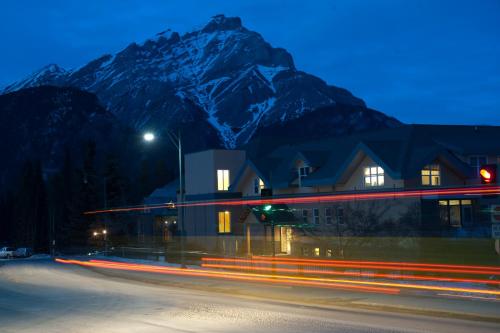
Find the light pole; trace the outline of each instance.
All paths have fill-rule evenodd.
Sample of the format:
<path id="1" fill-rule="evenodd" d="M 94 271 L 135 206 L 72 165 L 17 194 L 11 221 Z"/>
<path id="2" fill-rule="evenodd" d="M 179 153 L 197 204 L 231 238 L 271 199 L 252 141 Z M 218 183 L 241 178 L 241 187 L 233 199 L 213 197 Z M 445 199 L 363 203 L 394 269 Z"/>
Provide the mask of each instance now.
<path id="1" fill-rule="evenodd" d="M 178 152 L 179 183 L 179 202 L 182 203 L 184 202 L 184 192 L 183 161 L 182 142 L 180 129 L 177 135 L 170 131 L 166 132 L 169 138 L 173 145 L 177 148 Z M 181 267 L 186 269 L 185 260 L 185 256 L 184 249 L 185 251 L 184 239 L 185 235 L 184 220 L 184 211 L 183 206 L 178 204 L 177 206 L 179 211 L 180 238 L 181 252 Z M 155 133 L 147 132 L 143 135 L 143 139 L 147 142 L 153 142 L 156 138 L 154 134 Z"/>

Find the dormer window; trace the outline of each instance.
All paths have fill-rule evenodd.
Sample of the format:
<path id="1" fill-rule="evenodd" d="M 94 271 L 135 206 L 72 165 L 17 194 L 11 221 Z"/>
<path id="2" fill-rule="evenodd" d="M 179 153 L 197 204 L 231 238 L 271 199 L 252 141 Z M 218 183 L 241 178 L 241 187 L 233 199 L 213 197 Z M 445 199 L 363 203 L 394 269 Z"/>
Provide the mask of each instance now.
<path id="1" fill-rule="evenodd" d="M 482 166 L 486 164 L 487 164 L 487 157 L 485 156 L 473 156 L 469 158 L 469 164 L 473 167 L 475 171 L 477 176 L 479 177 L 479 171 Z"/>
<path id="2" fill-rule="evenodd" d="M 310 174 L 311 168 L 308 166 L 301 166 L 303 167 L 299 167 L 298 170 L 299 186 L 301 186 L 301 184 L 302 178 L 306 177 Z"/>
<path id="3" fill-rule="evenodd" d="M 364 177 L 365 181 L 364 182 L 366 187 L 370 187 L 383 186 L 385 181 L 384 177 L 384 169 L 378 166 L 370 166 L 364 168 Z"/>
<path id="4" fill-rule="evenodd" d="M 264 190 L 265 185 L 262 179 L 258 178 L 255 178 L 254 181 L 254 192 L 255 194 L 259 194 L 260 193 L 263 188 Z"/>
<path id="5" fill-rule="evenodd" d="M 441 178 L 439 165 L 435 164 L 433 165 L 428 165 L 424 167 L 421 171 L 421 175 L 422 183 L 423 186 L 438 186 L 441 184 L 440 179 Z"/>

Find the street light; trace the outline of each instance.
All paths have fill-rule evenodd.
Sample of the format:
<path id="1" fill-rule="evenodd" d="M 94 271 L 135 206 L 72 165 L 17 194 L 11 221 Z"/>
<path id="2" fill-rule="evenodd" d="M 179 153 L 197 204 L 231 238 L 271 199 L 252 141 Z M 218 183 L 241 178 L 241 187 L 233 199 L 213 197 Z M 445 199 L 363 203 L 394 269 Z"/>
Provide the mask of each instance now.
<path id="1" fill-rule="evenodd" d="M 179 179 L 179 202 L 184 202 L 184 191 L 183 168 L 183 162 L 182 158 L 183 156 L 181 134 L 179 130 L 177 135 L 170 131 L 166 131 L 168 137 L 172 143 L 178 150 L 178 157 Z M 184 224 L 184 210 L 181 204 L 178 209 L 179 209 L 180 230 L 181 238 L 181 267 L 186 268 L 185 262 L 184 247 L 184 231 L 185 233 Z M 155 140 L 155 136 L 152 132 L 147 132 L 143 135 L 143 139 L 147 142 L 151 142 Z"/>
<path id="2" fill-rule="evenodd" d="M 153 133 L 149 132 L 148 132 L 143 135 L 143 139 L 147 142 L 151 142 L 155 140 L 155 135 Z"/>

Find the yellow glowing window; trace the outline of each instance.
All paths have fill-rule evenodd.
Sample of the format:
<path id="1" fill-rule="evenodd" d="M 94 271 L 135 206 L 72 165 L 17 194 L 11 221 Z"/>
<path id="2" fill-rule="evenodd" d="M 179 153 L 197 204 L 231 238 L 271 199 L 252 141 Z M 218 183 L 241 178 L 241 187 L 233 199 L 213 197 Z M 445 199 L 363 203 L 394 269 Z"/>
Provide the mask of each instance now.
<path id="1" fill-rule="evenodd" d="M 364 172 L 365 186 L 369 187 L 374 186 L 383 186 L 384 184 L 384 172 L 383 168 L 376 166 L 372 166 L 374 167 L 365 167 Z"/>
<path id="2" fill-rule="evenodd" d="M 232 214 L 228 211 L 221 211 L 219 212 L 218 213 L 218 233 L 230 233 L 231 231 L 231 223 L 230 219 Z"/>
<path id="3" fill-rule="evenodd" d="M 229 188 L 229 170 L 219 170 L 221 169 L 217 170 L 217 190 L 220 191 L 227 191 Z"/>
<path id="4" fill-rule="evenodd" d="M 320 248 L 315 248 L 314 251 L 314 256 L 320 256 Z"/>
<path id="5" fill-rule="evenodd" d="M 439 186 L 441 182 L 440 181 L 440 170 L 439 165 L 426 165 L 421 171 L 421 175 L 422 185 L 427 186 Z"/>

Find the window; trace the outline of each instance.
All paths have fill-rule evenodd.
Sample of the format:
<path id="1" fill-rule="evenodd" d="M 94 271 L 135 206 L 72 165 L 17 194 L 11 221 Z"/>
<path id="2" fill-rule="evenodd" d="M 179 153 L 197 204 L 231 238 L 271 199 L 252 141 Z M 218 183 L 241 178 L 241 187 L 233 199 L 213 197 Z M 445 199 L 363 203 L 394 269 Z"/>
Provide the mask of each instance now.
<path id="1" fill-rule="evenodd" d="M 308 222 L 309 224 L 309 211 L 307 209 L 303 209 L 302 212 L 302 217 L 303 223 L 307 224 Z"/>
<path id="2" fill-rule="evenodd" d="M 440 179 L 440 169 L 439 165 L 435 164 L 436 165 L 428 165 L 424 167 L 421 171 L 421 177 L 422 185 L 427 186 L 438 186 L 441 184 Z"/>
<path id="3" fill-rule="evenodd" d="M 308 166 L 303 166 L 305 167 L 300 167 L 299 170 L 299 175 L 300 177 L 304 177 L 308 175 L 309 175 L 310 171 L 310 167 Z"/>
<path id="4" fill-rule="evenodd" d="M 313 220 L 314 224 L 319 224 L 320 222 L 319 209 L 317 208 L 313 208 Z"/>
<path id="5" fill-rule="evenodd" d="M 383 168 L 376 166 L 373 166 L 369 167 L 365 167 L 364 172 L 365 182 L 365 186 L 369 187 L 378 186 L 383 186 L 384 184 L 384 172 Z"/>
<path id="6" fill-rule="evenodd" d="M 320 248 L 314 248 L 314 256 L 320 256 Z"/>
<path id="7" fill-rule="evenodd" d="M 231 231 L 231 223 L 230 219 L 232 214 L 228 211 L 221 211 L 219 212 L 218 213 L 218 233 L 230 233 Z"/>
<path id="8" fill-rule="evenodd" d="M 217 170 L 217 187 L 218 191 L 228 191 L 229 187 L 229 170 Z"/>
<path id="9" fill-rule="evenodd" d="M 299 179 L 299 186 L 303 186 L 301 184 L 302 179 L 310 174 L 310 167 L 308 166 L 303 166 L 305 167 L 301 167 L 298 169 Z"/>
<path id="10" fill-rule="evenodd" d="M 333 253 L 333 250 L 331 249 L 327 249 L 326 252 L 326 256 L 328 257 L 332 257 Z"/>
<path id="11" fill-rule="evenodd" d="M 442 224 L 446 226 L 459 227 L 473 223 L 472 200 L 457 200 L 439 200 L 438 204 L 439 206 L 439 213 L 440 219 Z"/>
<path id="12" fill-rule="evenodd" d="M 337 223 L 342 224 L 344 223 L 344 209 L 342 207 L 338 207 L 340 208 L 337 208 Z"/>
<path id="13" fill-rule="evenodd" d="M 254 193 L 258 195 L 265 186 L 263 180 L 259 178 L 255 178 L 254 181 Z"/>
<path id="14" fill-rule="evenodd" d="M 325 223 L 328 224 L 332 224 L 332 209 L 330 208 L 325 208 Z"/>
<path id="15" fill-rule="evenodd" d="M 479 177 L 479 173 L 481 166 L 487 164 L 487 157 L 485 156 L 473 156 L 469 158 L 469 163 L 475 170 L 477 176 Z"/>
<path id="16" fill-rule="evenodd" d="M 305 256 L 309 256 L 309 248 L 305 247 L 302 247 L 302 255 Z"/>

